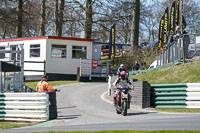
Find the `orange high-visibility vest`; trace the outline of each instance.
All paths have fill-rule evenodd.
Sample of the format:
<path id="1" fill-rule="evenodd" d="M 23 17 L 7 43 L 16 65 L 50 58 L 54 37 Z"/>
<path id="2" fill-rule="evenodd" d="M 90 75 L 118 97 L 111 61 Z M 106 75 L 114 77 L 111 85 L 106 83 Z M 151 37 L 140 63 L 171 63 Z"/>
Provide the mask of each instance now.
<path id="1" fill-rule="evenodd" d="M 46 81 L 42 81 L 38 82 L 38 83 L 36 87 L 36 91 L 39 92 L 43 92 L 54 91 L 55 89 L 49 85 Z"/>

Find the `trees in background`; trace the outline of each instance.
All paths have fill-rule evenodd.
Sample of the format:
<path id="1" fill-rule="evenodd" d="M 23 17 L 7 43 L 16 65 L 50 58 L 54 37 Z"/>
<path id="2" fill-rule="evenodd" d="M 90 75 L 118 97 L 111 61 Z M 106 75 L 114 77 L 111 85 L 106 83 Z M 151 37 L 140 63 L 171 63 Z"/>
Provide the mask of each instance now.
<path id="1" fill-rule="evenodd" d="M 159 20 L 163 14 L 165 8 L 168 6 L 170 7 L 173 0 L 170 1 L 166 0 L 161 1 L 157 0 L 151 0 L 153 1 L 145 0 L 98 0 L 57 0 L 53 1 L 47 0 L 0 0 L 0 37 L 3 38 L 28 37 L 43 36 L 47 35 L 56 36 L 77 37 L 81 37 L 84 30 L 84 38 L 90 39 L 94 39 L 101 42 L 108 42 L 109 38 L 109 32 L 112 25 L 116 23 L 116 43 L 132 44 L 132 46 L 138 46 L 141 42 L 146 41 L 146 42 L 153 41 L 157 39 Z M 188 1 L 184 0 L 184 14 L 187 24 L 187 29 L 191 32 L 200 32 L 200 29 L 198 25 L 200 22 L 200 16 L 199 18 L 200 10 L 200 2 L 193 0 Z"/>
<path id="2" fill-rule="evenodd" d="M 63 19 L 64 15 L 65 1 L 63 0 L 58 1 L 60 0 L 58 0 L 53 1 L 56 2 L 54 4 L 55 8 L 54 6 L 55 14 L 55 30 L 56 36 L 61 37 L 62 36 L 63 26 L 64 20 L 63 22 L 64 17 Z M 60 7 L 59 5 L 60 2 Z"/>
<path id="3" fill-rule="evenodd" d="M 140 14 L 140 0 L 133 0 L 133 5 L 134 3 L 133 8 L 132 14 L 131 29 L 131 45 L 132 49 L 136 49 L 134 48 L 138 47 L 139 32 L 139 28 Z"/>
<path id="4" fill-rule="evenodd" d="M 17 6 L 16 10 L 17 14 L 17 21 L 16 32 L 16 36 L 17 38 L 22 37 L 22 32 L 23 18 L 23 5 L 24 1 L 22 0 L 17 0 Z"/>
<path id="5" fill-rule="evenodd" d="M 46 23 L 45 24 L 46 20 L 46 0 L 42 0 L 40 12 L 40 36 L 45 36 L 45 32 L 46 34 L 45 29 L 46 25 L 45 27 Z"/>

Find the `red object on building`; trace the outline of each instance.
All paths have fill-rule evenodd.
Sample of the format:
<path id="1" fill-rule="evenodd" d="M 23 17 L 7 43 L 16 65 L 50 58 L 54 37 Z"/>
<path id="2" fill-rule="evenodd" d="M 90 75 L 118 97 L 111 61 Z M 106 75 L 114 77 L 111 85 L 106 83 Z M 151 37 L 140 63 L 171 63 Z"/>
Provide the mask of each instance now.
<path id="1" fill-rule="evenodd" d="M 97 69 L 98 65 L 98 60 L 94 59 L 92 59 L 92 69 Z"/>

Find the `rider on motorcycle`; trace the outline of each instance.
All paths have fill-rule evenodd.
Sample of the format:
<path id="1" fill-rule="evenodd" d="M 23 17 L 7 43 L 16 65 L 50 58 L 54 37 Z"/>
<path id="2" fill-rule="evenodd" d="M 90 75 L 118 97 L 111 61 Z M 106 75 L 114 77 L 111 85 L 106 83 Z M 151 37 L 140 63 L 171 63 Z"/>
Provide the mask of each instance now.
<path id="1" fill-rule="evenodd" d="M 127 72 L 126 71 L 126 70 L 124 66 L 124 64 L 121 64 L 117 71 L 118 78 L 119 76 L 120 78 L 120 73 L 123 71 Z"/>
<path id="2" fill-rule="evenodd" d="M 120 90 L 117 88 L 129 88 L 128 84 L 132 86 L 132 84 L 128 78 L 127 77 L 127 73 L 125 71 L 121 71 L 123 72 L 120 72 L 120 76 L 113 84 L 114 88 L 116 88 L 117 89 L 113 98 L 114 98 L 114 104 L 115 106 L 117 102 L 116 101 L 116 97 L 119 93 L 120 95 Z M 130 108 L 131 95 L 128 93 L 128 108 Z M 115 86 L 119 85 L 118 86 L 118 87 Z"/>

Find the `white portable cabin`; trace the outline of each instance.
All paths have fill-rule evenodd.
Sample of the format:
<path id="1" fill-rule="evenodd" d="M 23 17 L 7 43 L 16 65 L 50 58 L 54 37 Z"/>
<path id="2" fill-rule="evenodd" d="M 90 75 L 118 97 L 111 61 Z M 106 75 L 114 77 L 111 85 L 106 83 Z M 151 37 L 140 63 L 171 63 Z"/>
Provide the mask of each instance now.
<path id="1" fill-rule="evenodd" d="M 6 49 L 10 48 L 13 50 L 20 44 L 24 46 L 24 70 L 25 80 L 36 80 L 41 79 L 41 76 L 45 74 L 48 75 L 50 80 L 64 80 L 69 79 L 74 80 L 76 79 L 77 69 L 80 65 L 80 58 L 83 60 L 92 59 L 92 48 L 93 40 L 87 39 L 74 38 L 60 37 L 46 36 L 48 37 L 40 37 L 26 38 L 6 39 L 0 40 L 0 49 Z M 0 60 L 4 60 L 1 56 Z"/>

